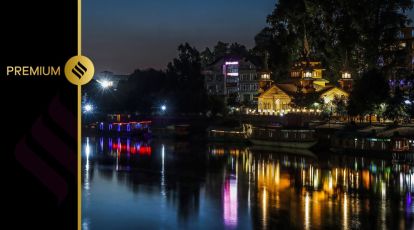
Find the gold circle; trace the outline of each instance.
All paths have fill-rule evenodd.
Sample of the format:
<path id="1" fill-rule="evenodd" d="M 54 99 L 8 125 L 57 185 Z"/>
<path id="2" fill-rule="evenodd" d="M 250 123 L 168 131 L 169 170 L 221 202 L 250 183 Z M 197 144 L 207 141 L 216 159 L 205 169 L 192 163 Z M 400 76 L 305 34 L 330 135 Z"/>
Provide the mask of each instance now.
<path id="1" fill-rule="evenodd" d="M 89 58 L 84 56 L 78 55 L 79 56 L 74 56 L 72 57 L 66 62 L 64 71 L 65 75 L 69 82 L 70 82 L 75 85 L 83 85 L 87 83 L 91 80 L 92 80 L 94 73 L 94 66 L 92 62 Z"/>

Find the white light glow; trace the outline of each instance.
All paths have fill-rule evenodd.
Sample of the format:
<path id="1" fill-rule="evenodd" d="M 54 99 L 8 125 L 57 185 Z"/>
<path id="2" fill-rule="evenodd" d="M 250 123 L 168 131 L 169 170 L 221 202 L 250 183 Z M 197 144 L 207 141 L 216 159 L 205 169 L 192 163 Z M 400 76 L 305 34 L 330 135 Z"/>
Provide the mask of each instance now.
<path id="1" fill-rule="evenodd" d="M 91 112 L 93 110 L 93 106 L 90 104 L 86 104 L 84 107 L 85 112 Z"/>
<path id="2" fill-rule="evenodd" d="M 100 83 L 103 89 L 104 88 L 105 89 L 110 87 L 114 84 L 113 83 L 112 81 L 104 80 L 100 82 Z"/>
<path id="3" fill-rule="evenodd" d="M 225 62 L 225 65 L 237 65 L 240 63 L 236 61 L 237 62 Z"/>
<path id="4" fill-rule="evenodd" d="M 161 108 L 162 111 L 166 111 L 167 108 L 166 105 L 162 105 Z"/>

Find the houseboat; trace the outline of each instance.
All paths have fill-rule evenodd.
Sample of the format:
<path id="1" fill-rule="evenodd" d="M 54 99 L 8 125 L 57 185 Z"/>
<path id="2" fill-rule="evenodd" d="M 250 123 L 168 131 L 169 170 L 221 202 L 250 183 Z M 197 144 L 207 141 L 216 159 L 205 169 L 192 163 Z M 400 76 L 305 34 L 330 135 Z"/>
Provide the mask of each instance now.
<path id="1" fill-rule="evenodd" d="M 104 134 L 111 135 L 142 135 L 146 136 L 150 134 L 150 126 L 152 122 L 150 121 L 130 121 L 128 122 L 99 122 L 97 131 L 101 134 L 106 135 Z"/>
<path id="2" fill-rule="evenodd" d="M 332 150 L 336 152 L 347 151 L 360 152 L 373 153 L 377 152 L 388 153 L 414 153 L 414 127 L 399 127 L 397 128 L 389 128 L 377 129 L 373 132 L 364 132 L 364 130 L 359 130 L 350 132 L 342 131 L 337 132 L 332 138 L 331 142 Z"/>
<path id="3" fill-rule="evenodd" d="M 316 137 L 315 130 L 311 129 L 289 129 L 278 126 L 272 127 L 251 127 L 251 131 L 249 131 L 249 141 L 255 145 L 276 146 L 286 148 L 309 149 L 317 143 L 317 139 Z"/>

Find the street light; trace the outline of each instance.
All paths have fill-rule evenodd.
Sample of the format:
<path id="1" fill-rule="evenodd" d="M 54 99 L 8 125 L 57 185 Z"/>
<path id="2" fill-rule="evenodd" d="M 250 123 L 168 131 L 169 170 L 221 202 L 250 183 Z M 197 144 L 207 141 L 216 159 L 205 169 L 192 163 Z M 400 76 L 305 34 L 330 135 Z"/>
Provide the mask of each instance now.
<path id="1" fill-rule="evenodd" d="M 100 81 L 98 79 L 97 81 L 103 89 L 106 89 L 112 86 L 113 84 L 113 82 L 111 81 L 109 81 L 105 79 Z"/>
<path id="2" fill-rule="evenodd" d="M 161 108 L 162 111 L 166 111 L 167 108 L 166 105 L 162 105 Z"/>
<path id="3" fill-rule="evenodd" d="M 86 104 L 84 107 L 84 113 L 91 113 L 93 110 L 93 106 L 90 104 Z"/>

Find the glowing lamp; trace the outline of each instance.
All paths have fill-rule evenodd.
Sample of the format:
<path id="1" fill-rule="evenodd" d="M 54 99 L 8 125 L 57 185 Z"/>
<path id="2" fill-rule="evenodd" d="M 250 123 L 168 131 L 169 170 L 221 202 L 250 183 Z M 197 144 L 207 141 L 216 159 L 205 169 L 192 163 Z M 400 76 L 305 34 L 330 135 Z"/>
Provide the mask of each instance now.
<path id="1" fill-rule="evenodd" d="M 345 72 L 342 72 L 342 79 L 351 79 L 351 73 L 347 71 L 343 71 Z"/>
<path id="2" fill-rule="evenodd" d="M 310 69 L 306 69 L 308 70 L 305 70 L 304 77 L 307 78 L 311 78 L 312 76 L 312 71 Z"/>
<path id="3" fill-rule="evenodd" d="M 93 110 L 93 106 L 90 104 L 86 104 L 84 107 L 84 112 L 87 113 L 91 113 Z"/>

